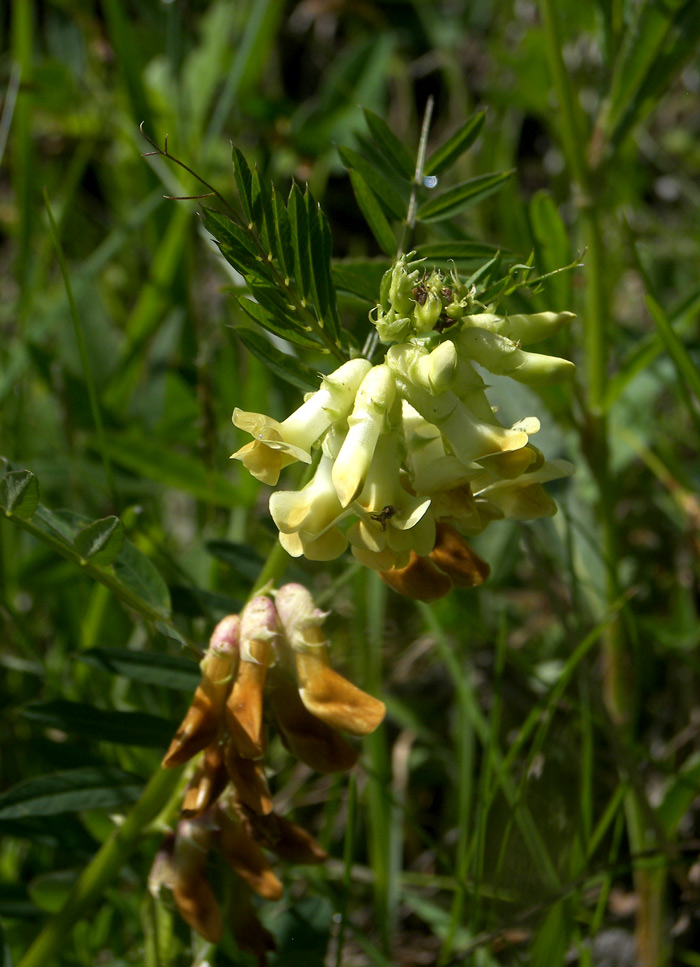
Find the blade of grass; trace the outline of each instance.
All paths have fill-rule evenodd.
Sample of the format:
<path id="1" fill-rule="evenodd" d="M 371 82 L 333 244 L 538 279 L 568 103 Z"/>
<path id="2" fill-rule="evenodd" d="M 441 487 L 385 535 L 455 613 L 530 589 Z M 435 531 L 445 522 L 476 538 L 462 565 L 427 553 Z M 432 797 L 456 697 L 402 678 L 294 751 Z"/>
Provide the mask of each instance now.
<path id="1" fill-rule="evenodd" d="M 82 324 L 73 295 L 70 278 L 52 211 L 47 191 L 44 187 L 43 193 L 44 201 L 48 217 L 51 236 L 55 246 L 57 256 L 65 287 L 85 381 L 88 393 L 91 411 L 96 433 L 98 449 L 101 456 L 106 481 L 112 504 L 116 508 L 118 504 L 116 487 L 111 465 L 107 450 L 104 429 L 97 391 Z"/>

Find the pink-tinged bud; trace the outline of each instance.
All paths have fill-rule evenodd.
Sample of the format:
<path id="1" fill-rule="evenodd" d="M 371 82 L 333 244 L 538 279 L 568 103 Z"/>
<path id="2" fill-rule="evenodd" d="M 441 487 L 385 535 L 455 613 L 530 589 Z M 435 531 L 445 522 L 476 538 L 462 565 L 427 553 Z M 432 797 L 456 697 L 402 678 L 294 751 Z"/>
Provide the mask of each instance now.
<path id="1" fill-rule="evenodd" d="M 200 664 L 202 676 L 191 704 L 162 762 L 165 769 L 181 765 L 215 741 L 221 726 L 226 698 L 230 690 L 238 656 L 238 642 L 239 620 L 237 615 L 231 615 L 221 621 L 214 630 L 209 647 Z"/>
<path id="2" fill-rule="evenodd" d="M 220 807 L 217 813 L 219 828 L 217 839 L 218 846 L 225 860 L 234 871 L 239 876 L 249 885 L 252 890 L 264 899 L 276 901 L 282 898 L 283 892 L 282 883 L 275 874 L 260 847 L 245 828 L 239 817 Z"/>
<path id="3" fill-rule="evenodd" d="M 228 729 L 240 756 L 251 759 L 260 759 L 264 752 L 263 725 L 263 691 L 268 668 L 272 658 L 273 641 L 277 636 L 277 615 L 272 601 L 264 595 L 259 595 L 251 600 L 241 614 L 240 659 L 238 674 L 226 704 L 226 721 Z"/>
<path id="4" fill-rule="evenodd" d="M 225 746 L 225 759 L 226 769 L 232 784 L 240 801 L 253 811 L 261 815 L 271 812 L 273 805 L 271 793 L 265 776 L 261 762 L 241 757 L 238 752 L 234 741 L 230 736 Z"/>
<path id="5" fill-rule="evenodd" d="M 218 903 L 204 875 L 211 838 L 211 828 L 201 820 L 187 821 L 179 823 L 176 837 L 174 859 L 175 871 L 173 887 L 173 895 L 180 914 L 187 923 L 205 939 L 212 943 L 219 943 L 223 932 L 223 924 Z"/>
<path id="6" fill-rule="evenodd" d="M 228 783 L 228 776 L 225 765 L 223 747 L 219 742 L 205 749 L 189 784 L 184 797 L 181 813 L 182 818 L 195 818 L 201 816 L 219 797 Z"/>
<path id="7" fill-rule="evenodd" d="M 271 703 L 276 724 L 283 743 L 291 754 L 314 770 L 324 774 L 331 774 L 349 771 L 357 763 L 358 753 L 339 732 L 310 713 L 302 702 L 296 683 L 287 672 L 280 668 L 271 670 Z"/>

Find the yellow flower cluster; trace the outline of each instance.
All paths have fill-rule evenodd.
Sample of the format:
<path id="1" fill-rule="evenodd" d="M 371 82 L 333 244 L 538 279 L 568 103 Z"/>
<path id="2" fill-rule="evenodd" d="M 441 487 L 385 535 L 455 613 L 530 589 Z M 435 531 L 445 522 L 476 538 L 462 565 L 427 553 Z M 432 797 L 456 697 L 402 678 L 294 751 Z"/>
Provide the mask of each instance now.
<path id="1" fill-rule="evenodd" d="M 302 406 L 281 423 L 264 415 L 235 409 L 232 422 L 255 438 L 234 454 L 257 479 L 274 486 L 282 469 L 296 460 L 311 464 L 314 450 L 321 449 L 313 478 L 300 491 L 277 491 L 270 496 L 270 511 L 288 554 L 322 561 L 336 558 L 349 547 L 358 561 L 383 573 L 402 570 L 415 558 L 426 558 L 437 547 L 439 523 L 453 525 L 465 536 L 477 535 L 493 520 L 505 517 L 524 520 L 555 514 L 556 506 L 541 485 L 573 471 L 566 461 L 548 461 L 528 440 L 539 428 L 539 421 L 530 415 L 510 426 L 502 425 L 486 395 L 487 387 L 477 367 L 531 385 L 544 385 L 570 376 L 575 366 L 567 360 L 522 349 L 551 335 L 574 316 L 569 312 L 503 316 L 474 312 L 473 293 L 454 275 L 446 277 L 436 270 L 429 274 L 403 256 L 388 271 L 382 284 L 380 303 L 370 316 L 383 343 L 389 344 L 383 363 L 374 366 L 365 358 L 354 358 L 323 379 L 319 390 L 307 396 Z"/>
<path id="2" fill-rule="evenodd" d="M 327 854 L 305 830 L 273 811 L 273 802 L 263 766 L 266 744 L 263 708 L 265 696 L 280 738 L 289 751 L 311 768 L 327 774 L 349 770 L 357 761 L 357 752 L 342 733 L 363 737 L 376 729 L 385 716 L 385 704 L 353 685 L 330 666 L 327 641 L 321 626 L 327 614 L 317 609 L 309 592 L 301 585 L 287 584 L 274 593 L 274 601 L 266 593 L 254 597 L 239 615 L 229 615 L 216 626 L 201 664 L 202 676 L 188 710 L 162 762 L 166 769 L 181 765 L 198 756 L 185 794 L 176 833 L 167 839 L 154 864 L 149 885 L 154 893 L 165 887 L 171 890 L 181 916 L 208 941 L 219 942 L 224 927 L 218 902 L 204 875 L 208 854 L 214 849 L 240 878 L 233 930 L 240 947 L 256 954 L 262 964 L 273 940 L 259 922 L 249 896 L 250 890 L 268 901 L 282 898 L 282 885 L 263 850 L 294 863 L 323 863 Z"/>

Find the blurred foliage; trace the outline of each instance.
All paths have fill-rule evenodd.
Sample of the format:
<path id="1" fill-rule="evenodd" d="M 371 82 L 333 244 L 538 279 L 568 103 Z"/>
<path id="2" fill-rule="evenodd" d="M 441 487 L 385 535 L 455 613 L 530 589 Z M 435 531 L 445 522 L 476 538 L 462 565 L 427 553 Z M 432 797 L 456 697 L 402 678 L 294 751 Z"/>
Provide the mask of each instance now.
<path id="1" fill-rule="evenodd" d="M 577 387 L 511 392 L 507 408 L 542 414 L 542 448 L 576 462 L 577 476 L 553 491 L 562 509 L 554 520 L 492 527 L 476 545 L 494 571 L 485 589 L 457 592 L 430 610 L 410 607 L 356 571 L 295 561 L 286 576 L 306 581 L 329 608 L 335 660 L 390 706 L 388 724 L 367 742 L 356 785 L 314 776 L 273 748 L 275 790 L 283 806 L 312 829 L 333 856 L 327 872 L 286 870 L 287 898 L 266 920 L 288 965 L 295 926 L 304 923 L 304 963 L 321 963 L 330 930 L 334 964 L 599 964 L 607 945 L 630 943 L 641 868 L 659 899 L 660 963 L 697 964 L 698 709 L 698 445 L 700 113 L 700 12 L 695 2 L 463 2 L 220 0 L 209 2 L 18 0 L 3 12 L 0 202 L 0 451 L 7 460 L 0 492 L 0 696 L 0 949 L 3 965 L 17 962 L 150 777 L 186 704 L 193 663 L 215 620 L 240 606 L 276 541 L 261 488 L 227 458 L 240 442 L 229 421 L 234 407 L 283 415 L 298 405 L 299 392 L 250 352 L 257 336 L 240 307 L 241 277 L 219 254 L 201 216 L 213 201 L 165 201 L 206 191 L 189 173 L 150 151 L 138 125 L 228 200 L 236 197 L 230 142 L 287 199 L 293 183 L 320 201 L 332 233 L 332 284 L 338 292 L 342 337 L 362 347 L 371 305 L 410 186 L 392 173 L 375 142 L 383 118 L 413 159 L 427 98 L 436 101 L 428 155 L 470 119 L 486 114 L 474 143 L 447 171 L 434 161 L 439 192 L 496 172 L 516 171 L 495 194 L 418 229 L 416 245 L 481 245 L 459 268 L 467 274 L 495 251 L 544 275 L 580 259 L 584 266 L 511 293 L 502 306 L 512 311 L 575 310 L 579 318 L 551 347 L 580 366 Z M 95 907 L 67 936 L 59 964 L 193 964 L 191 933 L 147 897 L 146 879 L 163 825 L 147 826 Z M 308 372 L 327 371 L 330 357 L 314 348 L 273 345 L 293 353 Z M 219 965 L 246 963 L 226 942 L 211 958 Z"/>

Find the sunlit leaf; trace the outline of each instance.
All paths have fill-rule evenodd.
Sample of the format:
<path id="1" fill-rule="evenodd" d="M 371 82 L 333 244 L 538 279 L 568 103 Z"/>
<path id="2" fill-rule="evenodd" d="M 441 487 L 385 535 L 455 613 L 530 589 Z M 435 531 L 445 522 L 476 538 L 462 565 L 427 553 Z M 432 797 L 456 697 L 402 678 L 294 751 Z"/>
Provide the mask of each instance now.
<path id="1" fill-rule="evenodd" d="M 118 517 L 111 516 L 96 521 L 81 529 L 76 535 L 73 542 L 76 548 L 83 559 L 102 566 L 111 564 L 120 552 L 124 543 L 125 537 L 124 527 Z"/>
<path id="2" fill-rule="evenodd" d="M 13 515 L 22 519 L 28 519 L 32 517 L 39 505 L 39 485 L 36 476 L 28 470 L 9 471 L 0 481 L 0 505 L 8 516 Z"/>
<path id="3" fill-rule="evenodd" d="M 396 254 L 396 240 L 393 232 L 374 194 L 357 170 L 351 169 L 349 175 L 357 203 L 372 233 L 383 252 L 392 257 Z"/>
<path id="4" fill-rule="evenodd" d="M 452 216 L 478 203 L 501 188 L 506 181 L 512 176 L 513 171 L 486 174 L 474 178 L 431 198 L 418 208 L 417 215 L 419 221 L 434 221 Z"/>
<path id="5" fill-rule="evenodd" d="M 384 120 L 372 111 L 365 108 L 363 111 L 368 128 L 374 141 L 386 159 L 398 174 L 409 181 L 413 179 L 415 168 L 415 161 L 405 146 L 393 132 Z"/>
<path id="6" fill-rule="evenodd" d="M 113 767 L 94 768 L 90 767 L 60 772 L 25 780 L 0 795 L 0 820 L 15 819 L 33 816 L 45 816 L 90 809 L 112 809 L 138 799 L 143 787 L 143 779 Z"/>
<path id="7" fill-rule="evenodd" d="M 424 164 L 424 175 L 437 175 L 448 168 L 474 143 L 482 128 L 486 117 L 486 111 L 482 111 L 473 115 L 459 128 L 451 135 L 449 139 L 432 153 Z"/>

